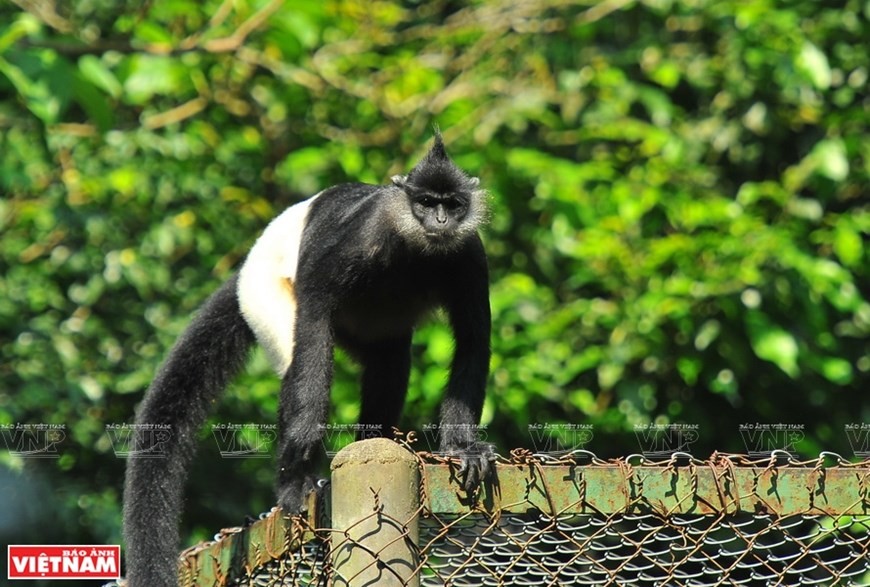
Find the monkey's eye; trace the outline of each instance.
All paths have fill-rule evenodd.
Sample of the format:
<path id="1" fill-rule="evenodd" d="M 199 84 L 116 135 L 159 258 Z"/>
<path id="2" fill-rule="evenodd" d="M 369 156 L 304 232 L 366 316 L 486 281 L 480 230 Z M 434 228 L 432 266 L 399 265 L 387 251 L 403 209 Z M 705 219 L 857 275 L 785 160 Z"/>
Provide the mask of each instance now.
<path id="1" fill-rule="evenodd" d="M 438 200 L 430 196 L 425 196 L 418 202 L 423 206 L 429 208 L 435 207 L 438 204 Z"/>

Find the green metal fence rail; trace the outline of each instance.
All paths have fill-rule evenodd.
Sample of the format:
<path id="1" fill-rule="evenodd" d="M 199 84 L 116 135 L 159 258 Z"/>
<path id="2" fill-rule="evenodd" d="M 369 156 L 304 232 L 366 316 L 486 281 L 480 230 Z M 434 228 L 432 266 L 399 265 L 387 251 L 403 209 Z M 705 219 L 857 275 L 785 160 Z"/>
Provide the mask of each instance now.
<path id="1" fill-rule="evenodd" d="M 254 585 L 459 585 L 870 585 L 870 464 L 825 457 L 800 463 L 781 453 L 754 460 L 745 456 L 717 454 L 703 461 L 679 454 L 664 462 L 646 462 L 642 457 L 605 461 L 583 452 L 557 458 L 518 451 L 497 463 L 495 478 L 473 497 L 459 489 L 457 464 L 431 455 L 415 455 L 392 441 L 373 439 L 350 445 L 333 462 L 331 499 L 311 499 L 307 517 L 286 518 L 276 509 L 249 527 L 224 530 L 215 542 L 196 546 L 182 554 L 180 568 L 182 586 Z"/>

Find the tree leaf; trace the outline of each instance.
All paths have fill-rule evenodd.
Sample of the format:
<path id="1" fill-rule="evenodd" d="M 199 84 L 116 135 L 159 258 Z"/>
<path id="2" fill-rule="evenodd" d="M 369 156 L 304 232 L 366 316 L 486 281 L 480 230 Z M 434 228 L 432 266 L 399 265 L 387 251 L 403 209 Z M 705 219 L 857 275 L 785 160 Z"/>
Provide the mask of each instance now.
<path id="1" fill-rule="evenodd" d="M 850 169 L 845 146 L 842 140 L 838 139 L 828 139 L 819 142 L 813 149 L 812 156 L 815 162 L 818 173 L 834 181 L 839 182 L 845 180 L 848 176 Z"/>
<path id="2" fill-rule="evenodd" d="M 861 237 L 852 227 L 843 222 L 839 222 L 834 233 L 834 238 L 833 245 L 834 251 L 845 266 L 856 267 L 861 261 L 864 247 Z"/>
<path id="3" fill-rule="evenodd" d="M 114 114 L 108 102 L 102 93 L 89 81 L 85 79 L 80 75 L 74 76 L 73 89 L 76 102 L 87 112 L 88 116 L 100 130 L 102 132 L 109 130 L 112 126 L 114 122 Z"/>
<path id="4" fill-rule="evenodd" d="M 761 312 L 751 312 L 747 317 L 747 324 L 750 343 L 755 354 L 761 359 L 772 362 L 794 379 L 799 373 L 797 362 L 799 347 L 794 337 L 788 332 L 769 321 Z"/>
<path id="5" fill-rule="evenodd" d="M 821 374 L 830 381 L 839 385 L 847 385 L 852 381 L 853 375 L 852 365 L 847 361 L 841 358 L 833 357 L 826 357 L 821 364 Z"/>
<path id="6" fill-rule="evenodd" d="M 797 68 L 800 71 L 811 81 L 816 88 L 823 90 L 830 88 L 832 78 L 831 69 L 826 55 L 815 45 L 809 41 L 805 41 L 796 62 Z"/>
<path id="7" fill-rule="evenodd" d="M 72 69 L 67 62 L 47 50 L 36 53 L 19 53 L 13 57 L 11 51 L 9 61 L 0 57 L 0 72 L 11 82 L 23 99 L 28 109 L 46 124 L 53 124 L 58 121 L 61 113 L 65 108 L 72 93 Z"/>
<path id="8" fill-rule="evenodd" d="M 103 63 L 100 59 L 92 55 L 85 55 L 80 58 L 78 64 L 81 75 L 96 86 L 104 91 L 114 98 L 119 98 L 122 92 L 122 87 L 115 76 Z"/>

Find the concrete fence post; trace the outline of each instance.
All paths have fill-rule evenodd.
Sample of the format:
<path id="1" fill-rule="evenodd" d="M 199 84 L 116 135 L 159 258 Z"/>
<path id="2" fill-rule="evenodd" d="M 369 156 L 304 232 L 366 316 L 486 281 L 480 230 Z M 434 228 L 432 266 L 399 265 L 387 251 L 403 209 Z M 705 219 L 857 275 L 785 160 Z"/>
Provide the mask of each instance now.
<path id="1" fill-rule="evenodd" d="M 383 438 L 374 438 L 353 443 L 340 451 L 332 461 L 331 504 L 333 532 L 331 536 L 334 576 L 332 584 L 337 587 L 377 586 L 381 587 L 418 586 L 418 518 L 420 502 L 420 477 L 418 463 L 414 455 L 397 443 Z"/>

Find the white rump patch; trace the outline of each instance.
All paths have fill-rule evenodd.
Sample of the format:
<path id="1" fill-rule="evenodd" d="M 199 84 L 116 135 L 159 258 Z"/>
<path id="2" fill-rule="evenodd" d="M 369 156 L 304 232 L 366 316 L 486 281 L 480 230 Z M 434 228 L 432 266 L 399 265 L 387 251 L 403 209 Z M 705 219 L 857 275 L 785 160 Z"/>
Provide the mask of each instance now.
<path id="1" fill-rule="evenodd" d="M 291 364 L 293 355 L 297 304 L 295 283 L 302 236 L 311 204 L 319 194 L 289 208 L 272 220 L 252 248 L 240 271 L 237 289 L 237 295 L 242 315 L 264 349 L 269 360 L 279 376 L 283 376 Z"/>

